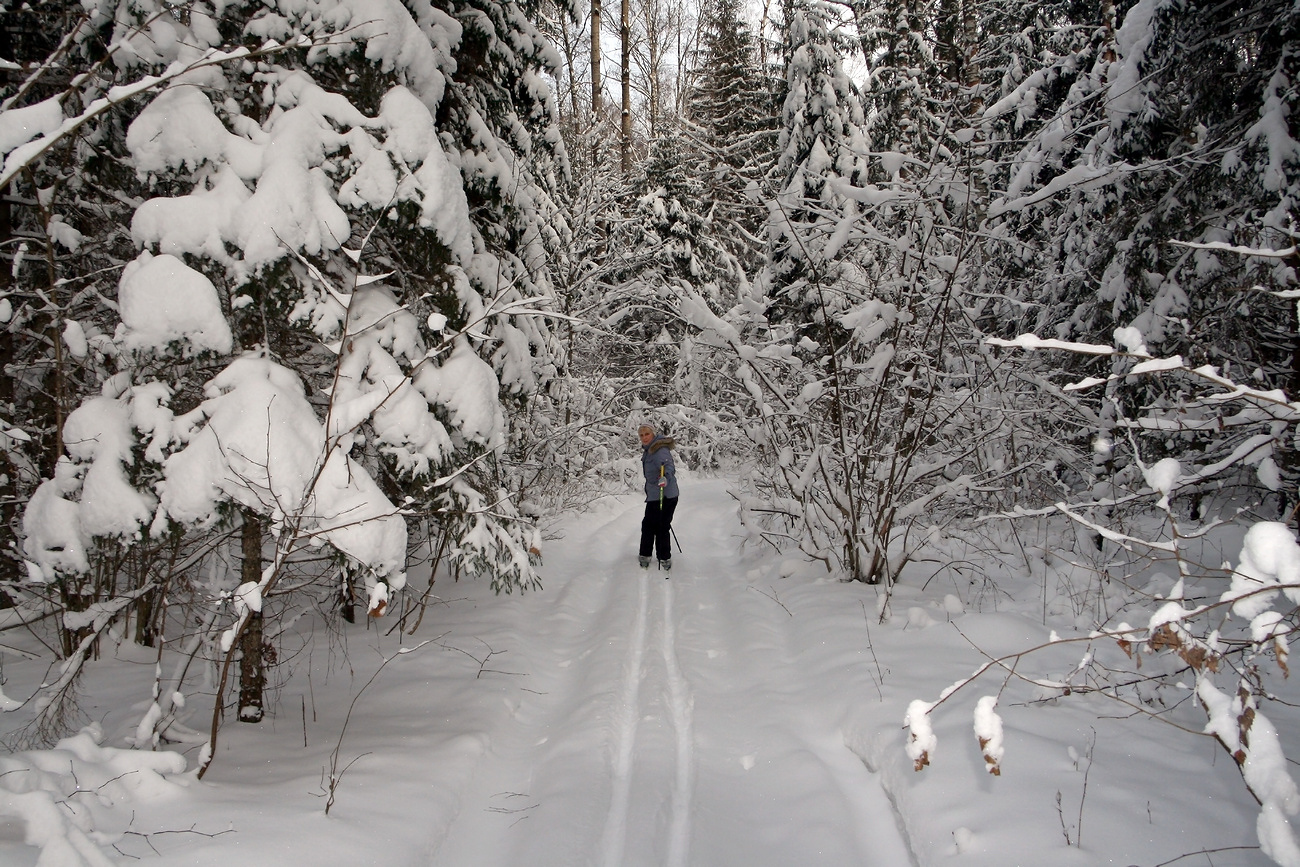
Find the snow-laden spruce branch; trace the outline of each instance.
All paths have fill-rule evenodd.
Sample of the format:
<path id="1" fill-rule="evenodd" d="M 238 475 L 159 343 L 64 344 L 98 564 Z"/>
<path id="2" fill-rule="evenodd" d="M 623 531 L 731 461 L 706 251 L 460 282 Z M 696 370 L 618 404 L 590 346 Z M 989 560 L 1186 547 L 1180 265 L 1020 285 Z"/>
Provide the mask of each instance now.
<path id="1" fill-rule="evenodd" d="M 76 115 L 64 116 L 63 104 L 82 81 L 111 61 L 123 42 L 110 46 L 105 56 L 96 62 L 88 72 L 78 75 L 64 92 L 31 105 L 15 108 L 14 104 L 46 75 L 69 50 L 78 28 L 87 19 L 83 16 L 76 27 L 71 28 L 47 60 L 30 75 L 17 92 L 0 104 L 0 157 L 4 158 L 0 171 L 0 188 L 87 124 L 139 96 L 162 89 L 195 71 L 238 61 L 260 59 L 292 50 L 319 48 L 339 44 L 348 31 L 361 28 L 365 22 L 323 38 L 315 38 L 302 34 L 285 44 L 270 39 L 257 48 L 239 47 L 228 49 L 207 47 L 196 58 L 173 61 L 158 75 L 146 75 L 133 82 L 110 87 L 104 96 L 92 100 Z M 131 31 L 142 32 L 151 20 L 172 14 L 165 8 Z"/>
<path id="2" fill-rule="evenodd" d="M 4 154 L 4 163 L 0 170 L 0 188 L 9 183 L 12 179 L 86 124 L 138 96 L 156 90 L 181 77 L 201 68 L 251 58 L 286 49 L 279 45 L 255 51 L 244 47 L 227 50 L 207 48 L 200 59 L 191 61 L 174 61 L 162 74 L 145 76 L 135 82 L 110 88 L 105 96 L 92 101 L 77 115 L 64 117 L 62 103 L 68 94 L 51 97 L 35 105 L 10 111 L 22 112 L 27 125 L 35 135 L 32 139 L 13 145 Z"/>

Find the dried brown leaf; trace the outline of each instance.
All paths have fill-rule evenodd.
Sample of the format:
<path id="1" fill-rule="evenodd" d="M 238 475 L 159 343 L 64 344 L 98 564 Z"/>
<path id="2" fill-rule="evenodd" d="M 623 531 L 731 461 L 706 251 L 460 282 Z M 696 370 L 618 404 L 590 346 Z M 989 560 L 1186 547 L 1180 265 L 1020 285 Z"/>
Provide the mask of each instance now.
<path id="1" fill-rule="evenodd" d="M 987 749 L 989 742 L 988 738 L 982 736 L 978 738 L 983 757 L 987 766 L 986 770 L 992 775 L 997 776 L 1001 775 L 999 759 L 989 754 Z"/>
<path id="2" fill-rule="evenodd" d="M 1180 650 L 1184 645 L 1182 638 L 1172 626 L 1166 623 L 1153 632 L 1148 641 L 1149 648 L 1156 651 L 1165 649 Z"/>
<path id="3" fill-rule="evenodd" d="M 1192 645 L 1188 645 L 1179 650 L 1179 657 L 1192 668 L 1198 672 L 1209 665 L 1212 659 L 1211 655 L 1204 647 Z"/>

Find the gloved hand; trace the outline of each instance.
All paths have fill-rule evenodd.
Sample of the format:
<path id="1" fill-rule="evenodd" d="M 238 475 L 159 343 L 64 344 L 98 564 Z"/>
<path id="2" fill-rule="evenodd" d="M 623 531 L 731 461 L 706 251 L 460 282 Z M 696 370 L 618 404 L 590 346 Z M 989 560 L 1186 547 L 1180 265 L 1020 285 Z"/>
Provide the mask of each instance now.
<path id="1" fill-rule="evenodd" d="M 658 482 L 658 487 L 662 488 L 666 487 L 667 483 L 666 478 L 661 477 Z"/>

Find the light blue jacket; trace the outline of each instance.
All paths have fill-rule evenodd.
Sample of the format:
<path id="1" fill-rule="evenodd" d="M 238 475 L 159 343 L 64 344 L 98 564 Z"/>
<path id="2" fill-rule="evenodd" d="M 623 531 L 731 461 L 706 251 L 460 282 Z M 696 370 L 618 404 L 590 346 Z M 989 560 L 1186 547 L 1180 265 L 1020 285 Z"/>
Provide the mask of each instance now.
<path id="1" fill-rule="evenodd" d="M 663 467 L 663 477 L 668 481 L 663 491 L 664 498 L 678 498 L 679 492 L 675 472 L 675 466 L 671 451 L 676 442 L 670 437 L 656 437 L 647 445 L 642 447 L 643 451 L 642 461 L 645 480 L 646 502 L 657 502 L 660 497 L 660 468 Z"/>

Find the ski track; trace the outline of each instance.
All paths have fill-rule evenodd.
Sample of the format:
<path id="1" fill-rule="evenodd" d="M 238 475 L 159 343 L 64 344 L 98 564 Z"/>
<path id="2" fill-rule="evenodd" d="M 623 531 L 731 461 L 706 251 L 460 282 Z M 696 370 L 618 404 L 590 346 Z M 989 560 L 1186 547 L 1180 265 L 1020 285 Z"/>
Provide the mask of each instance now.
<path id="1" fill-rule="evenodd" d="M 647 640 L 649 581 L 648 570 L 640 568 L 637 582 L 638 600 L 632 637 L 624 667 L 622 691 L 616 734 L 618 741 L 613 770 L 614 789 L 603 835 L 604 864 L 608 867 L 618 867 L 622 864 L 627 834 L 627 814 L 631 790 L 633 757 L 640 714 L 640 691 Z"/>
<path id="2" fill-rule="evenodd" d="M 623 682 L 616 733 L 617 747 L 612 772 L 614 786 L 602 841 L 603 863 L 608 867 L 620 867 L 627 862 L 628 810 L 633 786 L 639 724 L 642 714 L 642 685 L 646 679 L 652 606 L 650 600 L 652 583 L 662 587 L 662 620 L 660 624 L 660 650 L 664 664 L 669 720 L 672 726 L 675 755 L 665 867 L 685 867 L 688 863 L 694 768 L 694 751 L 690 689 L 677 660 L 674 593 L 672 581 L 652 581 L 649 569 L 638 569 L 637 586 L 638 601 L 632 636 L 623 670 Z"/>
<path id="3" fill-rule="evenodd" d="M 770 712 L 828 687 L 778 672 L 804 669 L 800 658 L 812 644 L 799 630 L 816 627 L 797 618 L 796 586 L 758 583 L 738 569 L 733 522 L 717 502 L 689 516 L 679 529 L 690 553 L 679 558 L 671 577 L 632 566 L 640 503 L 580 527 L 553 562 L 556 590 L 521 599 L 508 631 L 516 667 L 530 671 L 531 680 L 500 685 L 505 708 L 472 780 L 462 785 L 449 829 L 433 847 L 429 863 L 443 867 L 579 867 L 664 867 L 760 865 L 916 865 L 879 777 L 863 764 L 830 721 Z M 781 823 L 764 822 L 775 804 L 783 804 Z"/>
<path id="4" fill-rule="evenodd" d="M 668 857 L 666 863 L 667 867 L 685 867 L 688 861 L 694 770 L 693 700 L 677 659 L 674 593 L 672 581 L 664 583 L 663 629 L 662 651 L 666 669 L 673 723 L 676 735 L 676 755 L 674 787 L 672 794 Z"/>

